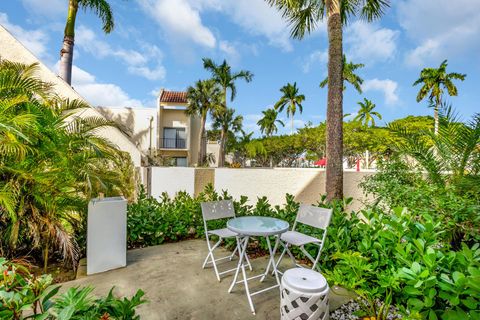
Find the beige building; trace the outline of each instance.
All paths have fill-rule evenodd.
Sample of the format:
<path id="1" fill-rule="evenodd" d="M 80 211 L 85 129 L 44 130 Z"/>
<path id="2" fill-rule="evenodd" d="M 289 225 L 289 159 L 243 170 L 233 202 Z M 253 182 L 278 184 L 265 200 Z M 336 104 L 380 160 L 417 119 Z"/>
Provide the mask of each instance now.
<path id="1" fill-rule="evenodd" d="M 76 91 L 53 72 L 37 58 L 21 43 L 0 24 L 0 58 L 25 64 L 39 63 L 39 69 L 38 75 L 42 80 L 52 84 L 56 93 L 63 98 L 85 100 Z M 119 149 L 129 153 L 135 166 L 137 167 L 141 166 L 141 159 L 142 155 L 140 151 L 127 135 L 123 133 L 117 128 L 111 127 L 99 130 L 98 135 L 106 138 L 119 147 Z M 93 108 L 88 109 L 76 114 L 81 117 L 88 116 L 102 116 L 97 110 Z"/>
<path id="2" fill-rule="evenodd" d="M 186 92 L 174 91 L 170 91 L 162 89 L 158 95 L 156 108 L 127 108 L 97 107 L 100 113 L 106 117 L 116 122 L 130 134 L 131 138 L 137 146 L 144 154 L 149 155 L 159 164 L 173 166 L 196 166 L 198 161 L 199 145 L 199 138 L 201 119 L 197 116 L 191 116 L 186 114 L 188 102 L 186 96 Z M 210 166 L 216 166 L 216 162 L 218 158 L 219 147 L 217 142 L 209 142 L 207 145 L 207 153 L 213 153 L 215 160 Z"/>

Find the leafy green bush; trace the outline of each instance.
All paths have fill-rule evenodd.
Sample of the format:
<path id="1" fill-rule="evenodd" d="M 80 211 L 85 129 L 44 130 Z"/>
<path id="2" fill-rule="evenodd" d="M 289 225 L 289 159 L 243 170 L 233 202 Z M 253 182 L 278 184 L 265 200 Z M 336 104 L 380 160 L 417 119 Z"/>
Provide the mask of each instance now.
<path id="1" fill-rule="evenodd" d="M 158 200 L 146 195 L 145 191 L 141 189 L 138 200 L 128 206 L 128 244 L 129 248 L 149 246 L 186 239 L 204 237 L 204 228 L 200 205 L 201 202 L 231 199 L 227 192 L 218 194 L 210 184 L 196 199 L 185 192 L 180 192 L 172 199 L 165 192 Z M 255 206 L 247 204 L 248 200 L 245 196 L 234 202 L 236 216 L 252 215 L 273 216 L 292 222 L 295 218 L 298 205 L 294 200 L 294 196 L 286 194 L 286 206 L 272 206 L 266 197 L 258 198 Z M 208 228 L 225 228 L 226 221 L 208 221 Z M 263 248 L 267 248 L 265 240 L 261 238 L 260 243 Z M 226 242 L 230 245 L 234 240 Z"/>
<path id="2" fill-rule="evenodd" d="M 386 162 L 379 162 L 379 172 L 365 179 L 361 184 L 366 193 L 373 196 L 375 201 L 370 205 L 374 208 L 379 208 L 387 213 L 397 207 L 406 207 L 417 216 L 430 215 L 443 222 L 444 232 L 441 237 L 451 244 L 455 250 L 462 248 L 460 243 L 465 242 L 471 245 L 480 241 L 479 227 L 480 221 L 480 194 L 458 192 L 454 184 L 441 185 L 433 184 L 426 180 L 421 171 L 410 165 L 403 160 L 397 158 Z"/>
<path id="3" fill-rule="evenodd" d="M 362 220 L 354 213 L 345 218 L 335 218 L 329 231 L 327 250 L 322 268 L 329 281 L 353 290 L 368 300 L 386 300 L 390 296 L 403 313 L 413 318 L 416 314 L 426 319 L 477 319 L 480 315 L 478 311 L 480 307 L 480 251 L 478 243 L 469 248 L 465 243 L 460 251 L 452 251 L 448 243 L 444 243 L 441 236 L 444 232 L 442 222 L 428 215 L 419 217 L 402 208 L 398 208 L 388 215 L 376 210 L 362 211 Z M 343 234 L 337 231 L 345 228 L 356 231 Z M 344 225 L 340 227 L 336 225 L 339 221 Z"/>
<path id="4" fill-rule="evenodd" d="M 106 297 L 95 299 L 91 294 L 93 288 L 89 287 L 81 288 L 71 288 L 62 294 L 58 295 L 60 286 L 49 288 L 52 282 L 51 275 L 34 276 L 28 272 L 27 268 L 20 265 L 11 263 L 0 257 L 0 319 L 10 320 L 25 319 L 60 320 L 101 319 L 124 320 L 136 320 L 141 318 L 135 312 L 136 307 L 146 302 L 143 298 L 144 293 L 139 289 L 131 299 L 126 298 L 120 299 L 113 296 L 113 287 Z"/>

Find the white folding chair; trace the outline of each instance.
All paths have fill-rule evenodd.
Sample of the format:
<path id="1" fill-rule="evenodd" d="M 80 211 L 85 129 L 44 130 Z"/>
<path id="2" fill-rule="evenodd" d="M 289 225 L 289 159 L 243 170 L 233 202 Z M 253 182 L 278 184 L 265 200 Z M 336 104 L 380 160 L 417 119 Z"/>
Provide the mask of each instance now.
<path id="1" fill-rule="evenodd" d="M 309 205 L 301 204 L 295 221 L 291 231 L 287 231 L 280 236 L 280 243 L 284 248 L 277 262 L 277 268 L 286 252 L 297 267 L 302 265 L 297 264 L 295 259 L 289 248 L 291 245 L 299 247 L 302 252 L 313 264 L 312 269 L 315 269 L 320 257 L 324 244 L 327 233 L 327 229 L 330 223 L 332 213 L 332 209 L 327 209 Z M 295 231 L 298 223 L 304 224 L 316 228 L 323 230 L 322 238 L 320 239 Z M 306 244 L 313 244 L 319 247 L 318 252 L 315 258 L 310 255 L 304 247 Z"/>
<path id="2" fill-rule="evenodd" d="M 202 214 L 204 222 L 205 233 L 207 241 L 208 250 L 208 254 L 203 264 L 202 268 L 205 268 L 208 264 L 212 264 L 218 281 L 221 280 L 220 276 L 229 272 L 233 272 L 237 269 L 235 268 L 221 272 L 219 272 L 217 267 L 216 262 L 227 259 L 232 260 L 236 252 L 240 252 L 239 249 L 240 247 L 238 241 L 232 254 L 228 256 L 216 259 L 215 258 L 213 252 L 222 242 L 226 238 L 233 238 L 238 236 L 238 234 L 232 231 L 227 228 L 211 230 L 208 230 L 207 221 L 229 218 L 235 218 L 235 212 L 232 200 L 220 200 L 222 201 L 203 202 L 201 205 Z M 210 238 L 211 235 L 217 236 L 220 239 L 211 247 Z M 253 270 L 247 255 L 246 259 L 250 270 Z"/>

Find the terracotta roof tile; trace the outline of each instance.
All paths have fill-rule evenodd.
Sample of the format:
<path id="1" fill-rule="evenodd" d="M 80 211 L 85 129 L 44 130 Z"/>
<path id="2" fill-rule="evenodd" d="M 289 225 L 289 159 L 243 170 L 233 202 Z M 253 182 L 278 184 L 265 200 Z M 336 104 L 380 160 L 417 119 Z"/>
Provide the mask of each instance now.
<path id="1" fill-rule="evenodd" d="M 165 90 L 161 93 L 160 102 L 175 103 L 187 103 L 187 94 L 186 92 L 172 91 L 167 91 Z"/>

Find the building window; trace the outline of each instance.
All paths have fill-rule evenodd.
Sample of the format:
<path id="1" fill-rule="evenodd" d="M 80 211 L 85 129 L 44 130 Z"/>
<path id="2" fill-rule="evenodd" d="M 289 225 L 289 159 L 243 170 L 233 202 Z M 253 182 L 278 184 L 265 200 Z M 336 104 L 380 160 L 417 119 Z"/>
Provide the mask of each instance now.
<path id="1" fill-rule="evenodd" d="M 185 128 L 164 128 L 163 133 L 163 142 L 162 146 L 163 148 L 172 149 L 185 149 L 186 147 L 186 133 Z"/>
<path id="2" fill-rule="evenodd" d="M 187 158 L 185 157 L 173 157 L 169 159 L 169 164 L 170 166 L 183 167 L 187 167 Z"/>

